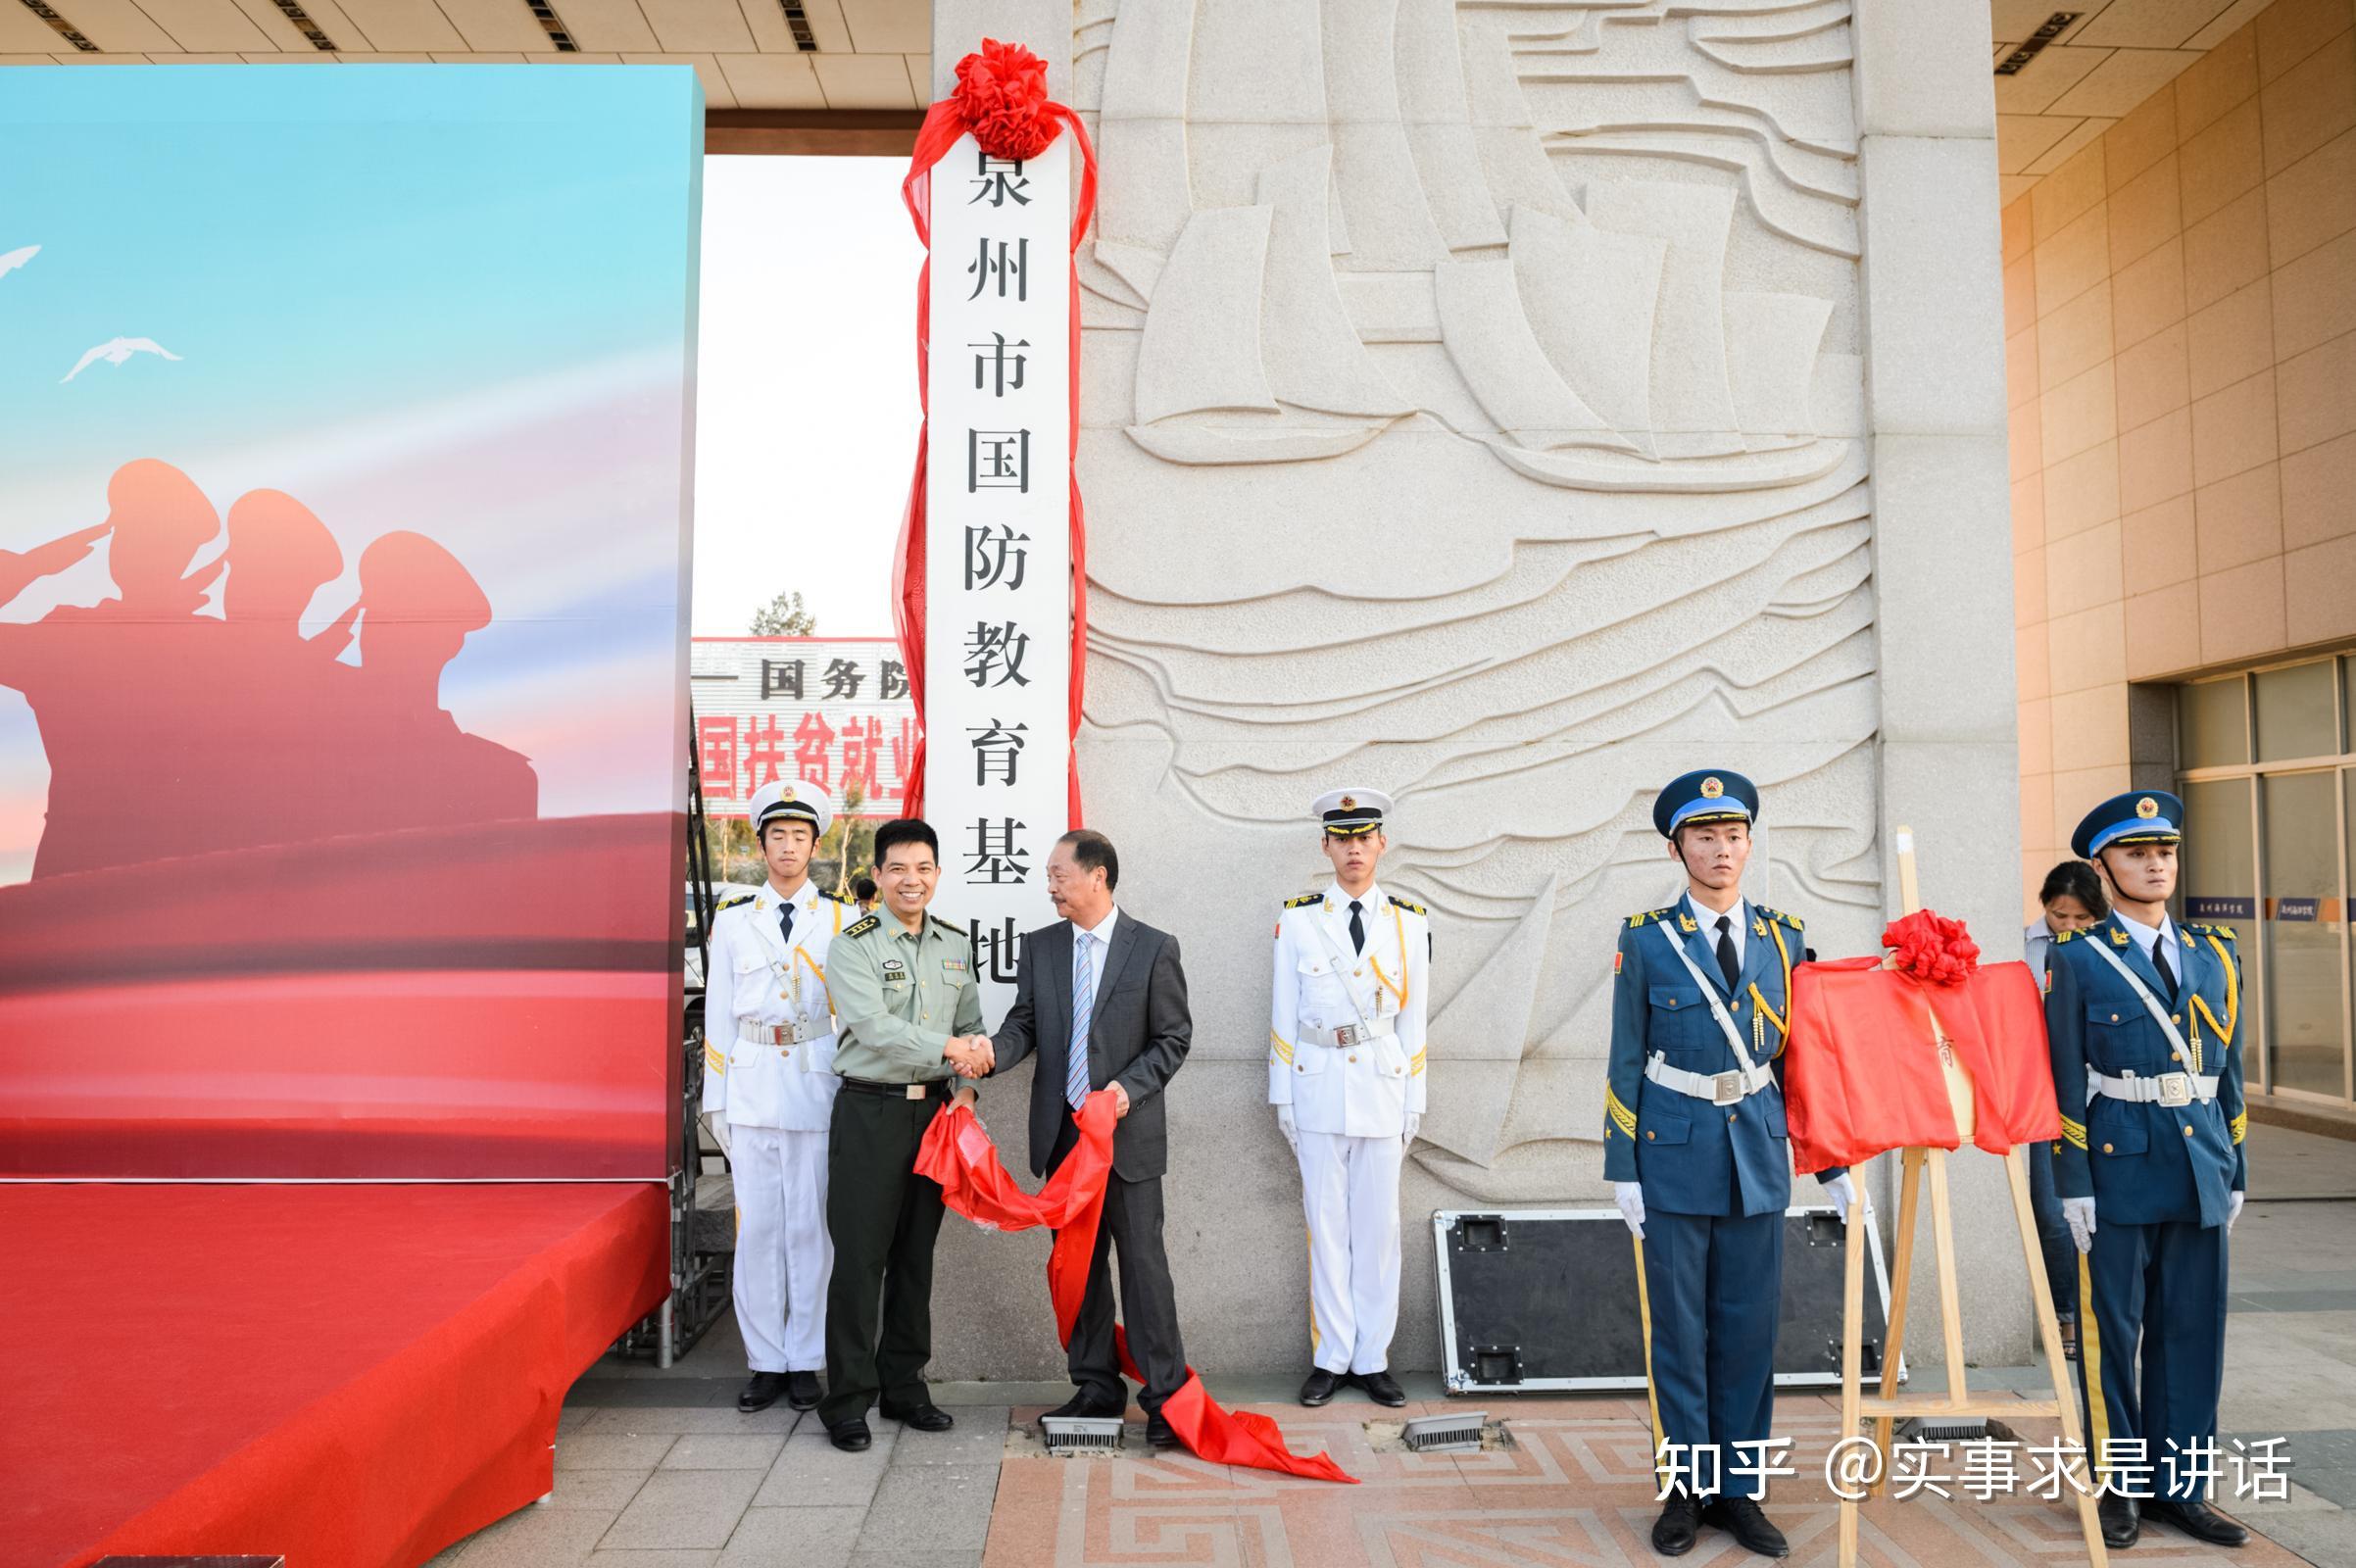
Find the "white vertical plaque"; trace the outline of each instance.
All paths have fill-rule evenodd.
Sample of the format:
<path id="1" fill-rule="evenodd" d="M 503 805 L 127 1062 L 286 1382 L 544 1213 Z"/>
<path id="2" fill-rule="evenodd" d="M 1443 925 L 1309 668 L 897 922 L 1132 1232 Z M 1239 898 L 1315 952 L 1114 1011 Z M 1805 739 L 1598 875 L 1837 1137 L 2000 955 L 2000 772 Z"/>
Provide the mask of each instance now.
<path id="1" fill-rule="evenodd" d="M 925 668 L 925 814 L 940 837 L 943 877 L 934 909 L 974 931 L 986 1016 L 994 1027 L 1012 1000 L 1018 934 L 1055 918 L 1045 891 L 1045 866 L 1055 840 L 1067 829 L 1071 661 L 1069 134 L 1023 163 L 988 158 L 968 134 L 930 171 L 930 240 Z"/>

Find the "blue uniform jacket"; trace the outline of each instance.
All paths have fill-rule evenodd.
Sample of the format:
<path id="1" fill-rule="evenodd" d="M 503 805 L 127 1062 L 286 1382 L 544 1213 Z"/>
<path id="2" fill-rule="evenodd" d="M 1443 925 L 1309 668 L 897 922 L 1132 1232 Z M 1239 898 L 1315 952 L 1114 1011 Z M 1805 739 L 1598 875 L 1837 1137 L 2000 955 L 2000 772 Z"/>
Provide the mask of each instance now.
<path id="1" fill-rule="evenodd" d="M 1790 1204 L 1791 1169 L 1782 1085 L 1792 964 L 1803 957 L 1799 919 L 1754 905 L 1737 986 L 1725 988 L 1715 954 L 1682 904 L 1632 916 L 1618 936 L 1606 1101 L 1605 1178 L 1642 1183 L 1646 1210 L 1713 1215 L 1778 1213 Z M 1771 1063 L 1776 1083 L 1726 1107 L 1653 1084 L 1643 1075 L 1651 1052 L 1662 1052 L 1667 1065 L 1707 1075 L 1736 1069 L 1740 1064 L 1693 976 L 1668 949 L 1667 941 L 1681 943 L 1727 1007 L 1754 1062 Z M 1819 1179 L 1828 1182 L 1842 1172 L 1828 1169 Z M 1740 1208 L 1731 1207 L 1740 1181 Z"/>
<path id="2" fill-rule="evenodd" d="M 2114 915 L 2084 931 L 2057 936 L 2052 950 L 2046 1003 L 2048 1038 L 2063 1132 L 2053 1164 L 2061 1198 L 2094 1197 L 2099 1221 L 2143 1224 L 2189 1220 L 2211 1227 L 2224 1223 L 2230 1193 L 2245 1189 L 2243 1064 L 2238 1027 L 2239 966 L 2230 927 L 2178 924 L 2173 955 L 2181 988 L 2173 1002 L 2138 942 Z M 2184 1069 L 2220 1078 L 2215 1100 L 2173 1107 L 2086 1095 L 2088 1069 L 2116 1077 L 2151 1077 Z M 2178 1062 L 2168 1036 L 2125 979 L 2089 948 L 2104 944 L 2169 1010 L 2196 1060 Z"/>

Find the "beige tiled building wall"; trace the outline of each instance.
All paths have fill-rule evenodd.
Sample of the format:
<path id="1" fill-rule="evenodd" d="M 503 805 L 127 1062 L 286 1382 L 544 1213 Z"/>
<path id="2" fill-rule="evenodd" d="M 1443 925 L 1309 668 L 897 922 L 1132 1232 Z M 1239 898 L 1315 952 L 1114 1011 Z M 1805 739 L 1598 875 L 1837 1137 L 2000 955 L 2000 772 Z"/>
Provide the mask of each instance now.
<path id="1" fill-rule="evenodd" d="M 2130 682 L 2162 681 L 2356 637 L 2356 0 L 2279 0 L 2003 211 L 2003 250 L 2016 596 L 2025 909 L 2083 810 L 2101 797 L 2166 777 L 2148 725 L 2131 749 Z"/>

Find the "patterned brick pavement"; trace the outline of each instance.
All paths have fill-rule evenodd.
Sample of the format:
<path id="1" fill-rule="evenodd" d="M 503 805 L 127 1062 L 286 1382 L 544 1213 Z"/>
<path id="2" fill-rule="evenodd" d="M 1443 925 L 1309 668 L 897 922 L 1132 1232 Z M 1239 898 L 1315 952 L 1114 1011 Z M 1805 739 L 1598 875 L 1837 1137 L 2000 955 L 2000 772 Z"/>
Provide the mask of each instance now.
<path id="1" fill-rule="evenodd" d="M 1508 1424 L 1513 1446 L 1461 1456 L 1418 1455 L 1371 1443 L 1364 1424 L 1384 1412 L 1354 1401 L 1315 1411 L 1277 1405 L 1254 1406 L 1281 1421 L 1297 1450 L 1328 1449 L 1363 1484 L 1341 1488 L 1130 1449 L 1117 1459 L 1051 1459 L 1019 1431 L 1008 1440 L 982 1568 L 1120 1568 L 1181 1564 L 1216 1568 L 1403 1568 L 1528 1564 L 1556 1568 L 1651 1568 L 1648 1533 L 1653 1516 L 1648 1419 L 1643 1399 L 1589 1397 L 1493 1401 L 1489 1411 Z M 1955 1486 L 1951 1501 L 1925 1495 L 1865 1505 L 1861 1561 L 1895 1568 L 2065 1563 L 2081 1557 L 2074 1508 L 2020 1495 L 1982 1503 Z M 1837 1404 L 1813 1394 L 1779 1400 L 1780 1433 L 1792 1438 L 1801 1476 L 1772 1485 L 1769 1512 L 1792 1541 L 1794 1565 L 1837 1561 L 1837 1509 L 1820 1474 L 1836 1427 Z M 2218 1562 L 2218 1552 L 2155 1525 L 2133 1551 L 2136 1565 Z M 1708 1529 L 1687 1563 L 1728 1565 L 1749 1560 L 1729 1537 Z M 2301 1559 L 2263 1541 L 2232 1557 L 2237 1568 L 2290 1568 Z M 2051 1424 L 2021 1421 L 2023 1442 L 2049 1441 Z M 1461 1405 L 1410 1405 L 1407 1413 L 1446 1413 Z M 1026 1425 L 1038 1412 L 1018 1407 L 1013 1418 Z"/>

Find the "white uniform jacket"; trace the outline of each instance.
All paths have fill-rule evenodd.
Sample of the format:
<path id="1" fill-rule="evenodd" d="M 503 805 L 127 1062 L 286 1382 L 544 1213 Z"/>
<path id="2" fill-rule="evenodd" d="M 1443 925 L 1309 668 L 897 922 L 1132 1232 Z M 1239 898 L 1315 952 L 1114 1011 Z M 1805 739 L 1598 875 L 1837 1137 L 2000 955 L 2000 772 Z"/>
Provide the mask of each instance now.
<path id="1" fill-rule="evenodd" d="M 1359 900 L 1366 939 L 1363 953 L 1354 952 L 1350 931 L 1350 897 L 1338 886 L 1285 905 L 1276 924 L 1269 1068 L 1269 1102 L 1292 1105 L 1301 1131 L 1354 1137 L 1400 1137 L 1408 1114 L 1424 1113 L 1427 1088 L 1426 1025 L 1431 940 L 1428 914 L 1420 905 L 1387 896 L 1377 884 Z"/>
<path id="2" fill-rule="evenodd" d="M 706 985 L 706 1071 L 701 1104 L 705 1111 L 722 1110 L 729 1124 L 798 1131 L 826 1131 L 839 1082 L 833 1070 L 836 1037 L 824 976 L 829 944 L 856 909 L 806 882 L 793 897 L 796 911 L 790 945 L 780 932 L 780 897 L 772 887 L 723 904 L 713 917 Z"/>

